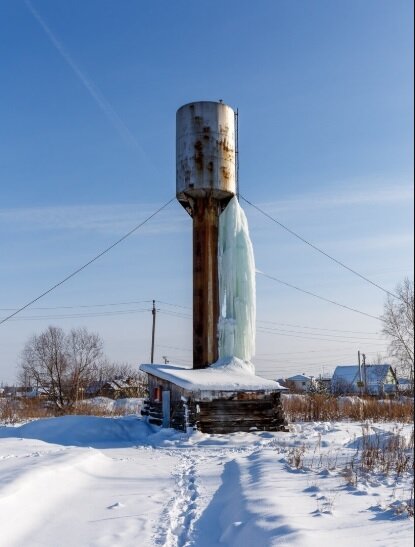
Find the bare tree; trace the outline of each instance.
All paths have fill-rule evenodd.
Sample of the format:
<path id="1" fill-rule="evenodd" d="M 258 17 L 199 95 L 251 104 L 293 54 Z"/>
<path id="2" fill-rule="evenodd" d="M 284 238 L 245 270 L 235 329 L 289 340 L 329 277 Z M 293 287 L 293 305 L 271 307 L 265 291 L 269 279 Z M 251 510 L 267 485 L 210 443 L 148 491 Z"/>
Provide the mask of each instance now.
<path id="1" fill-rule="evenodd" d="M 397 365 L 403 373 L 409 377 L 413 385 L 414 375 L 414 282 L 407 278 L 395 288 L 395 292 L 398 298 L 388 297 L 384 306 L 384 312 L 382 317 L 383 323 L 382 333 L 390 340 L 389 352 L 395 359 Z"/>
<path id="2" fill-rule="evenodd" d="M 71 399 L 77 401 L 79 396 L 79 389 L 85 389 L 95 376 L 94 372 L 101 365 L 103 353 L 103 343 L 98 334 L 94 333 L 89 333 L 85 327 L 71 330 L 66 341 L 72 367 L 72 389 L 73 391 Z"/>
<path id="3" fill-rule="evenodd" d="M 73 329 L 69 334 L 65 334 L 61 328 L 50 326 L 41 335 L 34 335 L 26 344 L 22 353 L 20 375 L 30 379 L 32 384 L 41 389 L 54 405 L 57 411 L 62 412 L 76 402 L 80 388 L 84 388 L 91 379 L 102 358 L 102 342 L 97 334 L 89 333 L 85 328 Z"/>

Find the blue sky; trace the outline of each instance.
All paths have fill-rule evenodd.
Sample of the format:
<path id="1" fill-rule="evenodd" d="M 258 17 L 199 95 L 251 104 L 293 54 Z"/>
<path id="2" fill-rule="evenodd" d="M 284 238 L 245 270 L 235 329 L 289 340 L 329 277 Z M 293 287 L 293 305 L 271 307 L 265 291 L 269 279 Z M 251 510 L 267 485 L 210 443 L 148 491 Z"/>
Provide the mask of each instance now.
<path id="1" fill-rule="evenodd" d="M 170 198 L 175 193 L 175 111 L 189 100 L 223 100 L 240 111 L 240 192 L 305 237 L 388 289 L 412 273 L 413 255 L 413 4 L 402 0 L 292 1 L 184 1 L 4 0 L 1 7 L 0 120 L 0 308 L 18 308 L 91 258 Z M 147 226 L 75 278 L 37 303 L 34 307 L 81 306 L 157 299 L 183 308 L 160 304 L 157 357 L 190 362 L 191 332 L 191 219 L 174 203 Z M 305 371 L 318 373 L 339 363 L 352 362 L 359 347 L 371 357 L 386 349 L 379 335 L 379 322 L 330 305 L 258 276 L 258 317 L 257 370 L 270 377 Z M 52 323 L 66 328 L 83 325 L 102 334 L 110 359 L 135 363 L 148 359 L 150 326 L 148 302 L 134 305 L 48 310 L 25 310 L 19 319 L 0 325 L 0 380 L 13 381 L 19 353 L 28 337 Z M 246 206 L 259 270 L 376 316 L 382 312 L 384 294 L 316 253 Z M 141 310 L 130 314 L 29 320 L 32 316 L 122 311 Z"/>

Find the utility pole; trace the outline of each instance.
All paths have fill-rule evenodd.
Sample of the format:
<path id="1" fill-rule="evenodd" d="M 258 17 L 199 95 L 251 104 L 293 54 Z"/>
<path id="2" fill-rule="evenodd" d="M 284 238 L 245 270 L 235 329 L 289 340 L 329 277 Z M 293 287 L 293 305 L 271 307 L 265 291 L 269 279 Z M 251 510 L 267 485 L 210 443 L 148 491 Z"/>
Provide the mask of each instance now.
<path id="1" fill-rule="evenodd" d="M 152 333 L 151 352 L 151 364 L 155 363 L 154 362 L 154 351 L 155 333 L 156 313 L 155 300 L 153 300 L 152 313 L 153 318 L 152 321 Z"/>
<path id="2" fill-rule="evenodd" d="M 366 363 L 366 355 L 364 354 L 362 354 L 363 364 L 363 370 L 365 390 L 365 394 L 367 394 L 367 380 Z"/>
<path id="3" fill-rule="evenodd" d="M 362 395 L 363 389 L 362 373 L 361 366 L 361 354 L 359 349 L 358 354 L 358 360 L 359 378 L 359 387 L 360 395 Z"/>

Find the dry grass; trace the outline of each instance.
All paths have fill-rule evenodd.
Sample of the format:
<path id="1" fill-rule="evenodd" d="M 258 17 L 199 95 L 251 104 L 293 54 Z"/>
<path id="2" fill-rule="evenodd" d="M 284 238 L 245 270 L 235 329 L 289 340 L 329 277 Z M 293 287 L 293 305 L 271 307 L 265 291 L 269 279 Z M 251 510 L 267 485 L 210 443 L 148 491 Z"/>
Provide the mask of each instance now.
<path id="1" fill-rule="evenodd" d="M 131 409 L 127 407 L 117 406 L 110 408 L 104 404 L 96 404 L 86 401 L 79 402 L 75 405 L 65 409 L 64 412 L 56 410 L 51 404 L 44 400 L 38 399 L 18 399 L 2 398 L 0 401 L 0 424 L 12 425 L 30 420 L 55 416 L 64 414 L 67 415 L 73 414 L 78 415 L 101 416 L 105 417 L 122 416 L 131 414 Z"/>
<path id="2" fill-rule="evenodd" d="M 363 426 L 360 450 L 359 467 L 360 474 L 367 474 L 375 472 L 382 473 L 387 475 L 393 473 L 398 477 L 413 470 L 414 462 L 413 454 L 414 444 L 414 429 L 408 441 L 398 430 L 392 432 L 389 437 L 385 440 L 377 433 L 370 435 L 368 426 Z"/>
<path id="3" fill-rule="evenodd" d="M 360 481 L 372 476 L 392 477 L 397 490 L 400 478 L 412 475 L 412 483 L 409 489 L 402 493 L 406 499 L 396 500 L 388 506 L 397 516 L 403 516 L 414 517 L 414 428 L 409 439 L 405 438 L 400 430 L 396 429 L 386 438 L 378 433 L 370 433 L 367 425 L 362 427 L 362 437 L 354 457 L 345 467 L 342 474 L 346 482 L 355 488 Z"/>
<path id="4" fill-rule="evenodd" d="M 125 407 L 114 407 L 111 409 L 104 405 L 97 404 L 93 404 L 86 402 L 79 402 L 76 406 L 71 409 L 70 414 L 81 415 L 99 416 L 106 417 L 119 416 L 123 416 L 131 414 L 131 410 Z"/>
<path id="5" fill-rule="evenodd" d="M 297 447 L 293 447 L 289 452 L 287 458 L 288 463 L 293 467 L 297 469 L 302 469 L 304 466 L 304 456 L 306 451 L 306 447 L 303 445 L 304 446 Z"/>
<path id="6" fill-rule="evenodd" d="M 345 420 L 360 421 L 364 420 L 385 421 L 394 421 L 404 423 L 411 423 L 413 419 L 414 406 L 412 400 L 408 398 L 401 399 L 381 400 L 369 397 L 336 397 L 331 395 L 321 394 L 307 394 L 305 395 L 294 395 L 282 397 L 284 411 L 288 421 L 338 421 Z"/>
<path id="7" fill-rule="evenodd" d="M 53 416 L 53 411 L 43 402 L 33 399 L 13 399 L 5 398 L 0 400 L 0 423 L 5 424 L 11 424 L 11 425 L 28 420 Z"/>

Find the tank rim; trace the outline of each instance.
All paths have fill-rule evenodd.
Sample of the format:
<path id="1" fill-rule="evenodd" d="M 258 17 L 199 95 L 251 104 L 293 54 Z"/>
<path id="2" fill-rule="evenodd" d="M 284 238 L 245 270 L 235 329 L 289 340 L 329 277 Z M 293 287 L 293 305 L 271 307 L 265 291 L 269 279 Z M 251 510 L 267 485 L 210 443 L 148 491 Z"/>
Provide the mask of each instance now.
<path id="1" fill-rule="evenodd" d="M 200 100 L 202 101 L 192 101 L 183 105 L 177 109 L 177 113 L 181 110 L 191 105 L 200 104 L 210 104 L 221 105 L 229 108 L 234 112 L 235 112 L 234 108 L 228 104 L 222 101 Z"/>

